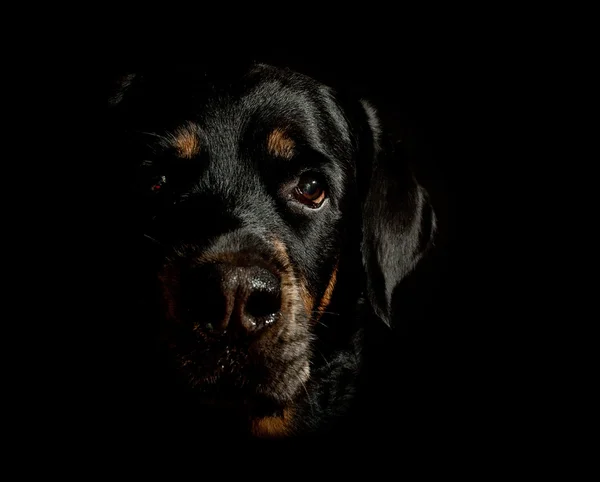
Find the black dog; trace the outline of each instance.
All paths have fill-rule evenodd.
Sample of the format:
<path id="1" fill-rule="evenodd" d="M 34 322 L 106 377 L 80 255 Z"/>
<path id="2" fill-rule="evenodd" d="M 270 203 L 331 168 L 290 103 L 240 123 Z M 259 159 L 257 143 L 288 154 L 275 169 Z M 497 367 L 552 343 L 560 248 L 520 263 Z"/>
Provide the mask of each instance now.
<path id="1" fill-rule="evenodd" d="M 206 430 L 221 434 L 246 433 L 259 437 L 282 437 L 311 434 L 348 433 L 377 419 L 381 424 L 393 409 L 389 337 L 386 333 L 403 314 L 394 299 L 399 285 L 430 249 L 436 232 L 436 217 L 424 191 L 367 102 L 352 99 L 295 72 L 264 65 L 255 65 L 244 71 L 185 69 L 127 75 L 109 98 L 110 151 L 126 184 L 131 186 L 126 209 L 134 242 L 132 296 L 139 300 L 139 340 L 156 339 L 159 348 L 156 367 L 143 357 L 137 358 L 132 376 L 163 390 L 148 392 L 147 397 L 170 397 L 170 418 L 199 422 Z"/>

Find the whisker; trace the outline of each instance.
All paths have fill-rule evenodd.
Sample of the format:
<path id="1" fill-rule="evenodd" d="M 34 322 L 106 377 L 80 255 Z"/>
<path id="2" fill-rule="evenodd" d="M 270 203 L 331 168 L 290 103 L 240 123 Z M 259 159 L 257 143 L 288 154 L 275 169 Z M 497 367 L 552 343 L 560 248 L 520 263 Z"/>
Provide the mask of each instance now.
<path id="1" fill-rule="evenodd" d="M 162 243 L 154 238 L 150 236 L 149 235 L 144 233 L 143 236 L 146 238 L 159 245 L 162 245 Z"/>
<path id="2" fill-rule="evenodd" d="M 315 348 L 324 360 L 326 363 L 328 368 L 331 364 L 330 363 L 324 355 L 319 349 L 315 347 Z"/>
<path id="3" fill-rule="evenodd" d="M 298 374 L 297 369 L 294 369 L 294 373 L 298 380 L 301 384 L 306 394 L 307 398 L 311 411 L 313 417 L 315 416 L 312 398 L 311 398 L 305 383 Z"/>
<path id="4" fill-rule="evenodd" d="M 327 328 L 330 328 L 321 321 L 316 319 L 315 319 L 314 315 L 318 315 L 320 316 L 325 314 L 330 315 L 341 316 L 341 314 L 339 313 L 325 311 L 321 312 L 321 311 L 316 310 L 310 312 L 310 319 L 312 323 L 319 324 Z"/>
<path id="5" fill-rule="evenodd" d="M 138 133 L 151 136 L 156 137 L 164 141 L 165 141 L 169 140 L 165 137 L 156 133 L 151 132 L 139 131 L 135 131 Z"/>

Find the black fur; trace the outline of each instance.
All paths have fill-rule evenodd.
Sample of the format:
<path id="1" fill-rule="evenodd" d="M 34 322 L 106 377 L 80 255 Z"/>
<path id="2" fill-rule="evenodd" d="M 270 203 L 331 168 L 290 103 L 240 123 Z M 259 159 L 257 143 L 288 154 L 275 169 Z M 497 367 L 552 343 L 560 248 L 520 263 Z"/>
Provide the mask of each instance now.
<path id="1" fill-rule="evenodd" d="M 139 301 L 130 322 L 139 335 L 136 361 L 130 368 L 131 383 L 145 392 L 144 403 L 155 403 L 162 422 L 174 425 L 199 424 L 205 434 L 249 434 L 250 421 L 267 416 L 278 417 L 291 405 L 294 414 L 283 435 L 292 436 L 333 434 L 344 435 L 382 425 L 398 416 L 389 375 L 396 371 L 389 333 L 402 320 L 402 304 L 395 301 L 402 280 L 412 273 L 435 242 L 436 217 L 425 189 L 418 183 L 401 150 L 378 119 L 375 109 L 365 102 L 350 98 L 298 73 L 265 65 L 255 65 L 246 70 L 171 69 L 130 74 L 109 87 L 109 152 L 126 190 L 124 209 L 129 220 L 127 246 L 131 249 L 132 297 Z M 266 267 L 282 279 L 289 268 L 297 281 L 303 280 L 316 308 L 337 265 L 337 282 L 321 318 L 294 305 L 288 318 L 277 320 L 278 336 L 271 327 L 256 337 L 233 340 L 187 328 L 178 313 L 167 323 L 161 301 L 168 297 L 178 311 L 183 295 L 164 294 L 176 291 L 186 270 L 210 253 L 233 255 L 237 264 Z M 302 205 L 289 194 L 303 172 L 310 172 L 326 187 L 327 199 L 319 210 Z M 278 128 L 294 143 L 294 154 L 287 160 L 268 152 L 265 139 Z M 178 155 L 175 139 L 183 126 L 198 137 L 198 146 L 187 156 Z M 286 268 L 271 239 L 281 240 L 290 260 Z M 305 360 L 310 364 L 310 377 L 302 382 L 296 380 Z M 166 347 L 176 338 L 176 350 Z M 213 287 L 202 284 L 205 294 Z"/>

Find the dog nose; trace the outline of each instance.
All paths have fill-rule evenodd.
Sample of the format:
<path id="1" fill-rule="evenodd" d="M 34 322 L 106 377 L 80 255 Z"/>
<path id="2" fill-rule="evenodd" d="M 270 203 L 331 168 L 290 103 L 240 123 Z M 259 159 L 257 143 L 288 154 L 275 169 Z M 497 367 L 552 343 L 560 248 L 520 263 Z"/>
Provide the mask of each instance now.
<path id="1" fill-rule="evenodd" d="M 194 268 L 182 276 L 182 301 L 187 320 L 197 323 L 202 331 L 214 333 L 230 333 L 234 335 L 248 335 L 259 331 L 275 323 L 281 308 L 281 297 L 280 280 L 267 269 L 257 266 L 236 266 L 224 264 L 212 264 Z"/>

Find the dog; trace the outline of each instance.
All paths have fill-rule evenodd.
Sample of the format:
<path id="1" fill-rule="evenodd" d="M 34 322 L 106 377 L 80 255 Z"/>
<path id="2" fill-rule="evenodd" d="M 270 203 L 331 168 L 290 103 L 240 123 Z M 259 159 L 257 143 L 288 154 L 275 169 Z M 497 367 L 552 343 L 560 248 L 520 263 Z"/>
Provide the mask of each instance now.
<path id="1" fill-rule="evenodd" d="M 139 343 L 151 348 L 138 353 L 131 374 L 145 396 L 170 414 L 162 419 L 197 425 L 206 433 L 275 439 L 338 434 L 342 437 L 366 427 L 385 424 L 394 410 L 394 348 L 391 334 L 402 320 L 402 305 L 394 300 L 405 279 L 414 273 L 436 243 L 437 217 L 425 188 L 419 183 L 390 132 L 383 125 L 375 108 L 367 100 L 356 99 L 298 72 L 261 63 L 242 68 L 206 69 L 195 67 L 150 70 L 121 77 L 109 94 L 108 109 L 110 161 L 117 167 L 123 187 L 132 278 L 130 297 L 137 299 L 135 329 Z"/>

